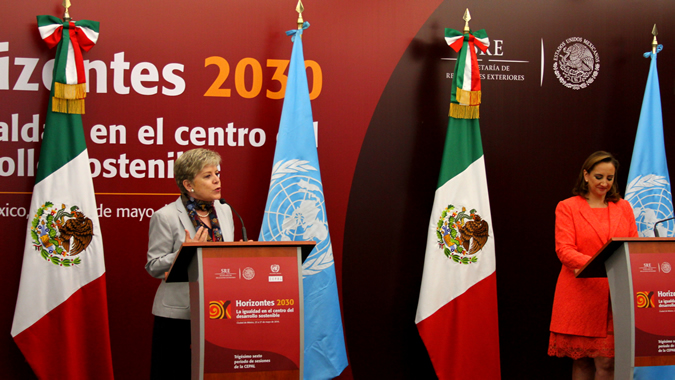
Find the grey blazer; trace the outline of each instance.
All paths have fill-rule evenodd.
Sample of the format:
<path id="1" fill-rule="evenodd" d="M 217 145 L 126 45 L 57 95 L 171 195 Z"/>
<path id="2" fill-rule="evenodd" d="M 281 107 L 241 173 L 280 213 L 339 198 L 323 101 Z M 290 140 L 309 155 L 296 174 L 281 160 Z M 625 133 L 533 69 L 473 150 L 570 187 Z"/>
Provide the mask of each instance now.
<path id="1" fill-rule="evenodd" d="M 179 197 L 175 202 L 168 204 L 153 214 L 149 227 L 149 240 L 147 256 L 146 271 L 153 277 L 162 279 L 153 301 L 152 313 L 156 316 L 178 319 L 190 319 L 189 296 L 188 283 L 168 283 L 164 282 L 164 276 L 170 267 L 185 238 L 185 229 L 194 237 L 195 231 L 186 209 Z M 234 229 L 232 213 L 229 205 L 222 205 L 216 201 L 214 205 L 219 221 L 224 241 L 233 241 L 234 235 Z"/>

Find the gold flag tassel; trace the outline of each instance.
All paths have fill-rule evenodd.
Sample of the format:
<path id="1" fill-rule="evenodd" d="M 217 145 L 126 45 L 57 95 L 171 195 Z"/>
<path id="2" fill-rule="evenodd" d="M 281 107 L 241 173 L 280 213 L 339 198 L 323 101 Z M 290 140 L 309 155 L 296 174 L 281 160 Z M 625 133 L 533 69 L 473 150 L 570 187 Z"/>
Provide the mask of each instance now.
<path id="1" fill-rule="evenodd" d="M 470 91 L 464 90 L 458 87 L 456 90 L 456 98 L 459 103 L 451 103 L 450 106 L 449 116 L 454 118 L 465 119 L 479 119 L 479 106 L 481 102 L 481 91 Z"/>
<path id="2" fill-rule="evenodd" d="M 85 114 L 85 109 L 84 100 L 86 97 L 86 83 L 74 84 L 66 84 L 55 82 L 54 85 L 54 96 L 52 99 L 52 111 L 54 112 L 76 114 Z"/>
<path id="3" fill-rule="evenodd" d="M 480 119 L 479 109 L 479 105 L 467 106 L 469 105 L 462 105 L 454 103 L 450 103 L 449 116 L 458 119 Z"/>
<path id="4" fill-rule="evenodd" d="M 468 105 L 479 105 L 481 102 L 481 97 L 482 91 L 470 91 L 464 90 L 458 87 L 456 90 L 456 98 L 459 104 Z"/>

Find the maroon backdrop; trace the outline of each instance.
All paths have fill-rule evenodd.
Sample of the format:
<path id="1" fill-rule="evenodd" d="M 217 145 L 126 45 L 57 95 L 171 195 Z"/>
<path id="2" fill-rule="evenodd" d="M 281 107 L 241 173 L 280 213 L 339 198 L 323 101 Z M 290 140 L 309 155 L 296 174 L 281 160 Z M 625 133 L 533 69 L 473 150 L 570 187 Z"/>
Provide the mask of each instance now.
<path id="1" fill-rule="evenodd" d="M 312 24 L 303 36 L 311 88 L 318 94 L 311 105 L 318 125 L 319 154 L 341 295 L 350 366 L 341 378 L 434 378 L 433 371 L 414 324 L 428 220 L 446 131 L 452 53 L 442 38 L 444 27 L 462 29 L 464 8 L 470 7 L 473 29 L 486 29 L 493 44 L 481 60 L 484 75 L 481 123 L 496 242 L 502 372 L 504 378 L 568 377 L 570 362 L 545 356 L 554 285 L 560 266 L 553 250 L 553 212 L 557 201 L 567 197 L 582 161 L 590 152 L 601 149 L 613 151 L 622 163 L 618 183 L 625 185 L 649 62 L 641 54 L 650 48 L 652 26 L 657 23 L 663 48 L 659 62 L 667 152 L 673 156 L 675 45 L 669 22 L 675 18 L 675 4 L 669 1 L 632 2 L 559 0 L 535 3 L 527 1 L 463 3 L 436 0 L 361 2 L 305 2 L 304 18 Z M 157 282 L 144 271 L 149 215 L 178 195 L 175 183 L 166 172 L 178 153 L 202 145 L 223 155 L 224 195 L 246 220 L 249 237 L 258 235 L 263 213 L 282 102 L 276 68 L 290 58 L 291 41 L 283 32 L 296 26 L 295 1 L 129 1 L 114 2 L 73 2 L 72 18 L 101 21 L 99 44 L 83 56 L 91 64 L 86 114 L 83 118 L 93 170 L 101 167 L 94 180 L 100 211 L 107 270 L 111 334 L 115 375 L 122 380 L 148 378 L 152 317 L 150 311 Z M 36 119 L 41 128 L 49 95 L 41 80 L 44 66 L 55 56 L 38 37 L 35 15 L 62 15 L 61 0 L 5 3 L 5 21 L 0 27 L 0 222 L 7 260 L 0 268 L 1 302 L 6 306 L 0 314 L 0 373 L 3 378 L 22 379 L 33 376 L 9 335 L 19 281 L 26 217 L 14 216 L 20 208 L 28 208 L 34 179 L 26 166 L 19 170 L 20 155 L 39 157 L 40 143 L 11 134 Z M 557 47 L 573 36 L 588 40 L 596 50 L 601 64 L 595 81 L 582 90 L 568 89 L 556 78 L 553 65 Z M 153 160 L 167 164 L 162 174 L 133 169 Z M 208 131 L 224 132 L 224 140 L 209 142 Z M 480 360 L 480 353 L 467 353 L 467 357 L 447 360 Z"/>

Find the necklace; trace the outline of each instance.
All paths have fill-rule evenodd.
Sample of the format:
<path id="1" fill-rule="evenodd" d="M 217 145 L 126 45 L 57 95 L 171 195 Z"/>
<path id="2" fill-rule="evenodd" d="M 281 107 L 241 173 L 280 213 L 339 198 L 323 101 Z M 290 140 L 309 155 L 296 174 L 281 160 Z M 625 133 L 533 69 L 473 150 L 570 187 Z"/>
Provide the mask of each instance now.
<path id="1" fill-rule="evenodd" d="M 210 212 L 209 210 L 205 215 L 203 215 L 201 214 L 195 210 L 196 214 L 201 218 L 204 218 L 209 216 Z"/>

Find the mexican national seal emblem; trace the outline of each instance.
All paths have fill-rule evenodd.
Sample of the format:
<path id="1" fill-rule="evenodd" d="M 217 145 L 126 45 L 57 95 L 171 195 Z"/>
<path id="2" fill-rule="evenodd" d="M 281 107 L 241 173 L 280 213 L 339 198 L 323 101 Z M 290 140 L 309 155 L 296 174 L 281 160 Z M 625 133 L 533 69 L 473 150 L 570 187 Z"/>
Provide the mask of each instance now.
<path id="1" fill-rule="evenodd" d="M 457 263 L 464 264 L 478 263 L 478 252 L 482 250 L 489 238 L 489 226 L 487 222 L 480 217 L 475 209 L 471 209 L 467 214 L 466 207 L 462 207 L 460 211 L 453 205 L 449 205 L 442 213 L 437 224 L 436 233 L 438 240 L 438 246 L 442 249 L 447 257 Z"/>
<path id="2" fill-rule="evenodd" d="M 73 206 L 69 208 L 63 203 L 60 208 L 54 206 L 53 202 L 46 202 L 38 208 L 31 224 L 30 232 L 34 248 L 38 251 L 44 259 L 56 265 L 69 267 L 79 265 L 82 261 L 79 256 L 89 245 L 93 236 L 93 222 L 82 213 L 78 206 Z"/>
<path id="3" fill-rule="evenodd" d="M 554 72 L 560 83 L 567 87 L 575 90 L 584 89 L 594 82 L 599 72 L 600 64 L 599 55 L 594 45 L 589 41 L 580 37 L 572 37 L 567 39 L 559 45 L 554 55 L 554 61 L 553 66 Z"/>
<path id="4" fill-rule="evenodd" d="M 254 269 L 250 267 L 247 267 L 243 269 L 242 273 L 242 277 L 246 280 L 252 280 L 255 276 L 255 271 Z"/>

